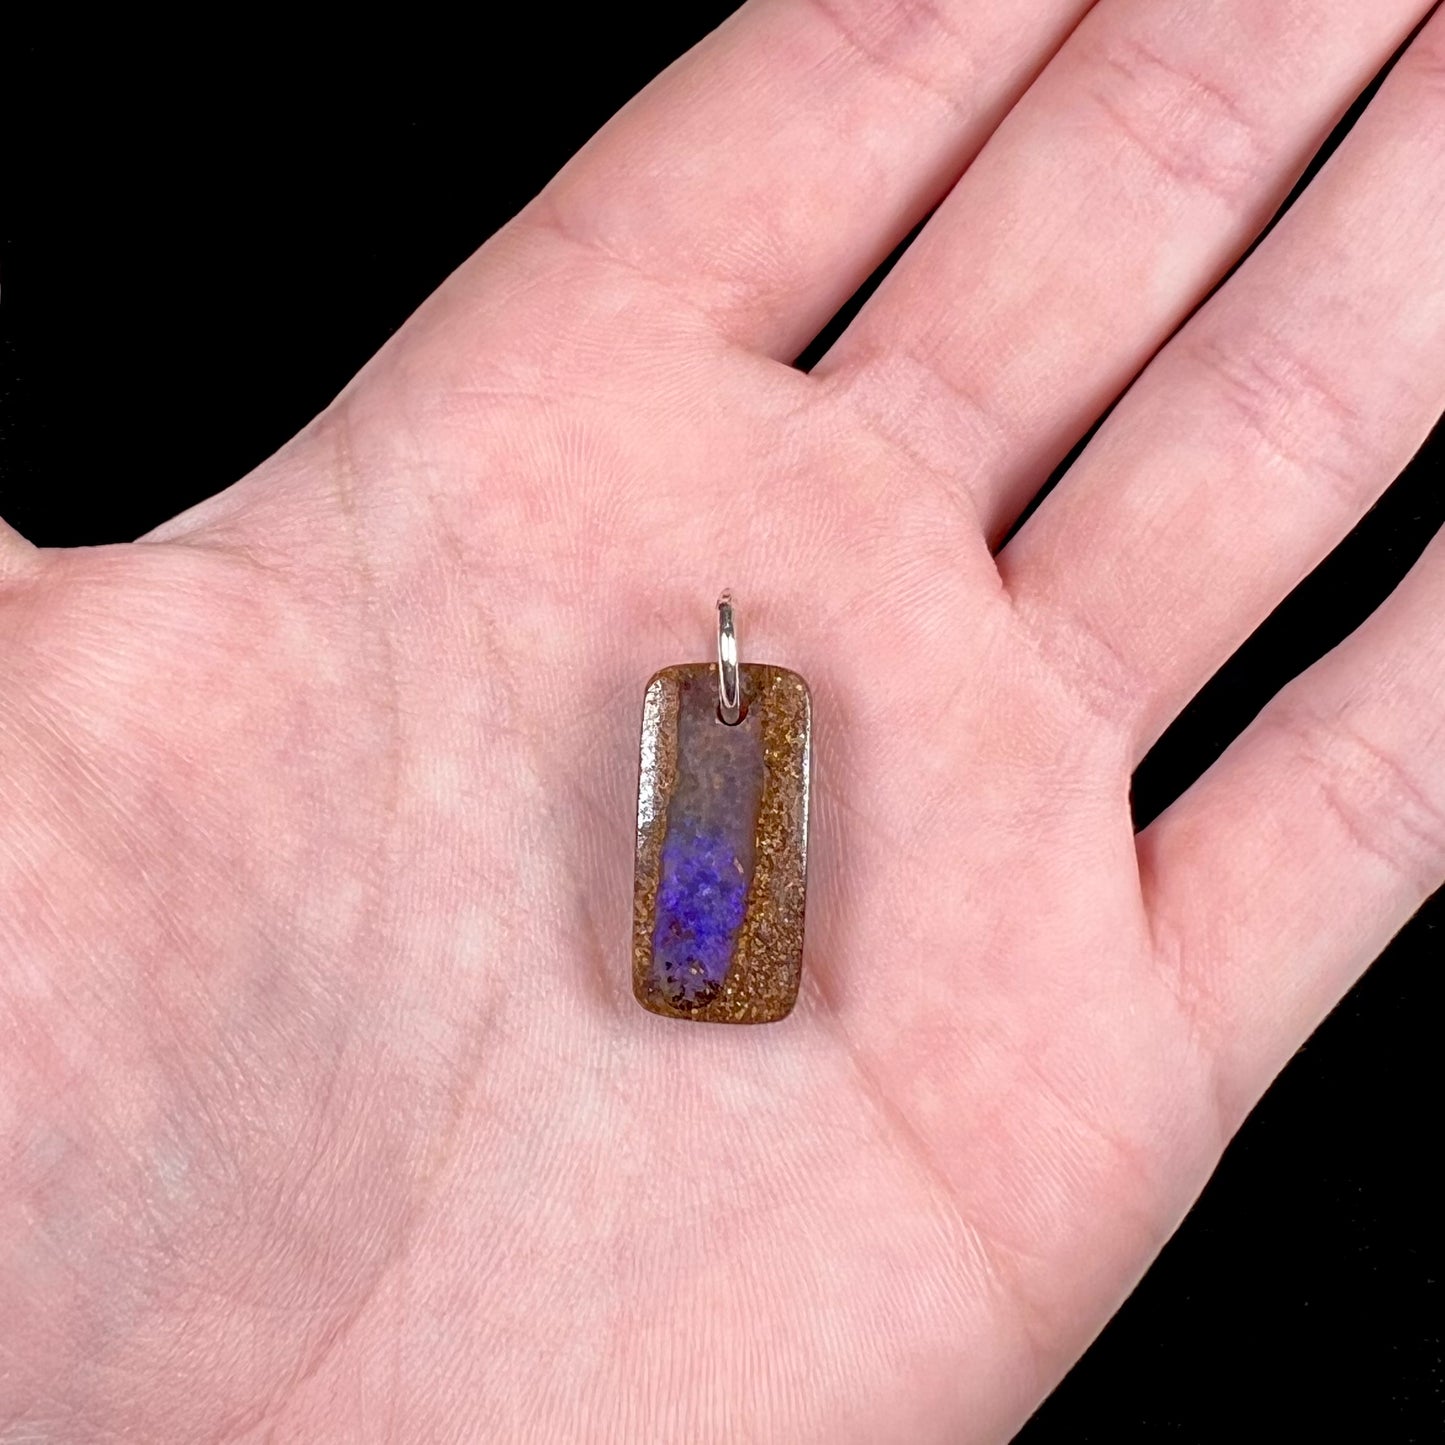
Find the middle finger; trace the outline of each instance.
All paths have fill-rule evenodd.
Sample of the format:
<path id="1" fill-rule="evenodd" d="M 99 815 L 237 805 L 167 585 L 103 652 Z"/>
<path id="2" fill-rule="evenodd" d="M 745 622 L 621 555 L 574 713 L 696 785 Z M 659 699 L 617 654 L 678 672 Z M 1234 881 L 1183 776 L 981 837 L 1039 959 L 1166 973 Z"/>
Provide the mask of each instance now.
<path id="1" fill-rule="evenodd" d="M 1035 82 L 815 374 L 833 381 L 867 420 L 971 495 L 990 541 L 999 539 L 1068 450 L 1267 222 L 1331 127 L 1427 8 L 1418 0 L 1305 0 L 1203 0 L 1199 4 L 1161 6 L 1154 0 L 1106 0 L 1095 7 Z"/>

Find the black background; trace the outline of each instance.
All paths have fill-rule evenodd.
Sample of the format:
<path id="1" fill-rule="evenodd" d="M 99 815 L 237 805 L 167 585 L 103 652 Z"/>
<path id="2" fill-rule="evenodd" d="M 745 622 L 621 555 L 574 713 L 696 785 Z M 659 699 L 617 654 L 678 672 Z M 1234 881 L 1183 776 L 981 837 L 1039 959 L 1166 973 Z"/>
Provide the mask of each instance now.
<path id="1" fill-rule="evenodd" d="M 0 63 L 7 108 L 0 312 L 0 514 L 38 543 L 71 544 L 126 539 L 237 478 L 310 419 L 453 266 L 514 211 L 625 98 L 726 13 L 726 4 L 691 4 L 649 14 L 539 8 L 467 43 L 417 11 L 313 41 L 283 27 L 216 23 L 204 34 L 131 22 L 11 40 Z M 1192 1215 L 1101 1339 L 1019 1437 L 1027 1445 L 1098 1441 L 1436 1440 L 1444 1423 L 1437 1058 L 1445 900 L 1437 895 L 1295 1059 L 1242 1131 Z M 1135 809 L 1143 823 L 1199 773 L 1278 686 L 1355 626 L 1394 584 L 1445 516 L 1440 434 L 1327 565 L 1299 590 L 1205 691 L 1139 770 Z"/>

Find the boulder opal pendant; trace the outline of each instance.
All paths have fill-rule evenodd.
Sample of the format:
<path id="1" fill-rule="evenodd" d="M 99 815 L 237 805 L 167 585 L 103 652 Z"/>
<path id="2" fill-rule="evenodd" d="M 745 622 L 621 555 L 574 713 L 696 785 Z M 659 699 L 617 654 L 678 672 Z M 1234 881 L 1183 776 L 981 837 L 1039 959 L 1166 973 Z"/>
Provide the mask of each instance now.
<path id="1" fill-rule="evenodd" d="M 669 666 L 651 678 L 644 697 L 635 870 L 633 946 L 633 990 L 641 1005 L 664 1016 L 711 1022 L 756 1023 L 782 1019 L 795 1005 L 801 973 L 806 873 L 811 725 L 809 690 L 800 675 L 778 666 L 738 663 L 731 597 L 725 591 L 718 603 L 718 662 Z"/>

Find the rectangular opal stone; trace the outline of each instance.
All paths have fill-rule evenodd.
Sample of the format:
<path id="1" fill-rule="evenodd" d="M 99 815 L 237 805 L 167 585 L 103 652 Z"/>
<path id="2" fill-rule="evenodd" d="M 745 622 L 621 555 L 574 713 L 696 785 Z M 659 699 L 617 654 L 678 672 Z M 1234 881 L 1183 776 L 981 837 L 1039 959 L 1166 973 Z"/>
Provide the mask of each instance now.
<path id="1" fill-rule="evenodd" d="M 643 712 L 634 898 L 633 981 L 637 1000 L 655 1013 L 702 1021 L 745 1023 L 774 1021 L 787 1015 L 796 1000 L 801 972 L 806 873 L 811 724 L 809 693 L 800 675 L 780 667 L 744 663 L 739 670 L 744 716 L 732 726 L 719 719 L 717 667 L 710 662 L 667 667 L 649 680 Z"/>

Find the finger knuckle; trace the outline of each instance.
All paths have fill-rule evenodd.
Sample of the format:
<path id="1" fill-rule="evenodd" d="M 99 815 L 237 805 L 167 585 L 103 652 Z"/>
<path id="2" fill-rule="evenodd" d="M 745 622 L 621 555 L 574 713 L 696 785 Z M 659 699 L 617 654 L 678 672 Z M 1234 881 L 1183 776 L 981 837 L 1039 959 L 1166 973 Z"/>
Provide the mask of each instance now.
<path id="1" fill-rule="evenodd" d="M 1320 813 L 1355 852 L 1377 861 L 1423 898 L 1439 886 L 1445 874 L 1445 790 L 1397 748 L 1370 736 L 1364 727 L 1346 715 L 1331 715 L 1315 706 L 1284 694 L 1267 716 L 1270 725 L 1291 737 L 1303 765 L 1303 776 Z"/>
<path id="2" fill-rule="evenodd" d="M 1187 362 L 1196 373 L 1224 438 L 1232 436 L 1255 460 L 1262 456 L 1268 467 L 1308 484 L 1315 497 L 1334 498 L 1347 524 L 1352 524 L 1378 484 L 1381 467 L 1385 466 L 1363 408 L 1325 366 L 1278 332 L 1256 325 L 1224 337 L 1207 333 L 1185 345 Z"/>
<path id="3" fill-rule="evenodd" d="M 1232 210 L 1246 210 L 1256 205 L 1261 178 L 1268 170 L 1269 149 L 1259 124 L 1243 100 L 1244 87 L 1208 73 L 1139 34 L 1120 33 L 1098 43 L 1089 64 L 1095 75 L 1090 91 L 1100 111 L 1122 145 L 1141 158 L 1173 188 L 1210 195 Z"/>

